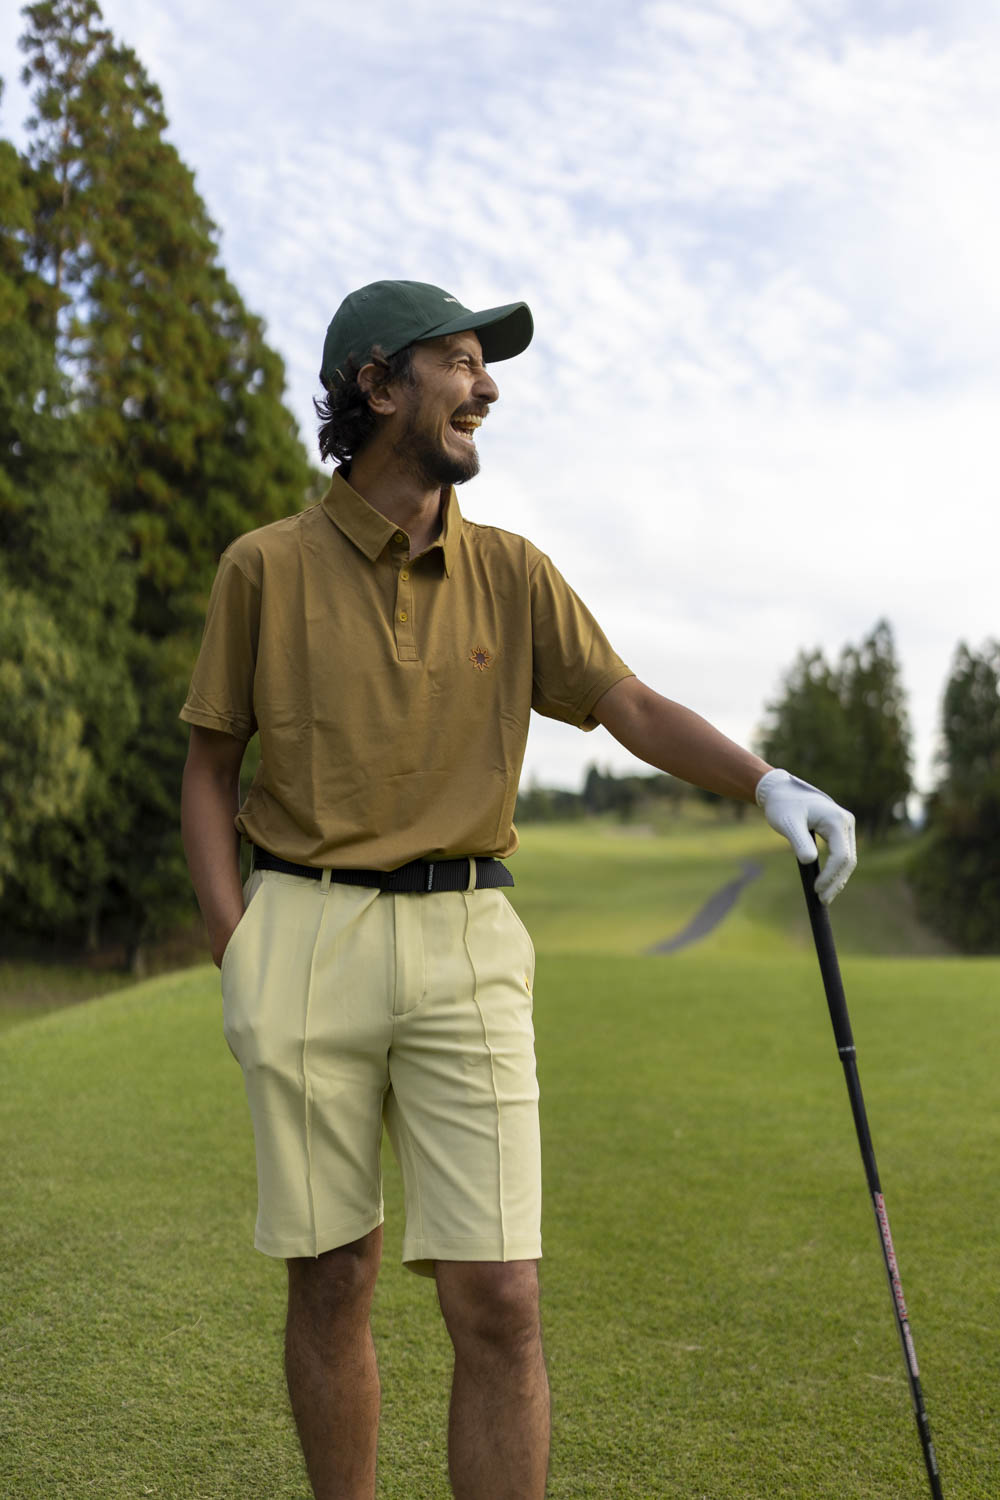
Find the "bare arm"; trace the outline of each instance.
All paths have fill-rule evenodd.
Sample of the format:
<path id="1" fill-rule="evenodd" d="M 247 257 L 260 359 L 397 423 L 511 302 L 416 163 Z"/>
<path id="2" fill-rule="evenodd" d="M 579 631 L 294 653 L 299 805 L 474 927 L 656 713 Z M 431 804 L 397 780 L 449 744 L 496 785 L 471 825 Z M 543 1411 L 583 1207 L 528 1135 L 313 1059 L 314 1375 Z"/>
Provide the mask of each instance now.
<path id="1" fill-rule="evenodd" d="M 757 784 L 770 766 L 717 731 L 710 723 L 682 705 L 665 698 L 634 677 L 617 682 L 598 702 L 592 713 L 625 748 L 650 765 L 710 791 L 752 803 Z"/>
<path id="2" fill-rule="evenodd" d="M 192 882 L 208 931 L 213 960 L 219 966 L 228 940 L 244 913 L 239 861 L 239 840 L 233 822 L 239 806 L 239 777 L 246 744 L 225 733 L 192 726 L 182 785 L 181 812 L 182 837 Z"/>

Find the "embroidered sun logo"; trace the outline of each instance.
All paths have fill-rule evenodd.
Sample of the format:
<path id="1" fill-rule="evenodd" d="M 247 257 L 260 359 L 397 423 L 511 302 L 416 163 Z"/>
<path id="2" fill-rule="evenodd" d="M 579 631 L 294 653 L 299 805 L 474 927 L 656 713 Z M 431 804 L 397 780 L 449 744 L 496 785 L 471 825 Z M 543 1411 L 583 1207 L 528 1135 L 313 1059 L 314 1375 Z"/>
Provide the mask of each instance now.
<path id="1" fill-rule="evenodd" d="M 478 671 L 485 671 L 491 663 L 491 654 L 487 649 L 477 644 L 470 653 L 469 659 Z"/>

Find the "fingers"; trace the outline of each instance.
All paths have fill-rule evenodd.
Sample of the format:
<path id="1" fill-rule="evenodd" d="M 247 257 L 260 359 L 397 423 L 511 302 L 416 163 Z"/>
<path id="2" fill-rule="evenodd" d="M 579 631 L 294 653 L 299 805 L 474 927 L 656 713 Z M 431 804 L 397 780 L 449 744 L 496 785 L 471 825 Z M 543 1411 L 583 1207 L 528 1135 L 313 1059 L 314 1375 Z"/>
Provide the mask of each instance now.
<path id="1" fill-rule="evenodd" d="M 799 862 L 803 864 L 808 864 L 817 860 L 818 856 L 817 846 L 807 827 L 792 824 L 785 830 L 785 834 Z"/>
<path id="2" fill-rule="evenodd" d="M 815 885 L 817 895 L 827 906 L 846 884 L 856 866 L 855 823 L 853 815 L 833 801 L 826 793 L 780 768 L 773 768 L 762 776 L 755 790 L 755 797 L 771 827 L 787 839 L 800 863 L 809 864 L 818 859 L 813 833 L 821 834 L 828 846 L 827 859 Z"/>
<path id="3" fill-rule="evenodd" d="M 816 893 L 823 904 L 829 906 L 847 883 L 857 864 L 855 833 L 855 821 L 852 815 L 838 808 L 838 818 L 816 824 L 816 830 L 828 841 L 829 853 L 815 885 Z"/>

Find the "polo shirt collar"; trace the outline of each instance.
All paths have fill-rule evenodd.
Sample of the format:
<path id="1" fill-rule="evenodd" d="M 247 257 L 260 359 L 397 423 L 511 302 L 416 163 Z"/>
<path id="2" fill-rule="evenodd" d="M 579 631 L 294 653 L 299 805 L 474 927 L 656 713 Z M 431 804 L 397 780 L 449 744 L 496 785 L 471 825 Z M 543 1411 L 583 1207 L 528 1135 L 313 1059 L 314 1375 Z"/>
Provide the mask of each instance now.
<path id="1" fill-rule="evenodd" d="M 396 534 L 399 528 L 373 508 L 348 482 L 338 471 L 334 472 L 330 488 L 322 502 L 325 512 L 351 542 L 373 563 Z M 438 538 L 427 550 L 438 547 L 442 550 L 445 573 L 450 575 L 453 570 L 461 538 L 462 518 L 454 488 L 450 486 L 444 503 L 442 529 Z"/>
<path id="2" fill-rule="evenodd" d="M 445 573 L 450 576 L 454 568 L 460 543 L 462 527 L 462 517 L 454 487 L 450 487 L 443 508 L 443 520 L 441 534 L 436 544 L 442 548 Z"/>

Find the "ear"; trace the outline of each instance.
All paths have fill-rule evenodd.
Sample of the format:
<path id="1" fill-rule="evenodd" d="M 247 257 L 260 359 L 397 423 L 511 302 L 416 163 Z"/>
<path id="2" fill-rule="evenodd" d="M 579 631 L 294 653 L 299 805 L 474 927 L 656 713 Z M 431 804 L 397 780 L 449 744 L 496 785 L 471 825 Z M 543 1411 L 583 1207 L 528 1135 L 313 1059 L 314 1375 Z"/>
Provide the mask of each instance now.
<path id="1" fill-rule="evenodd" d="M 357 375 L 357 380 L 359 387 L 367 397 L 369 407 L 373 413 L 379 416 L 389 416 L 397 410 L 397 404 L 391 392 L 391 387 L 385 382 L 386 368 L 385 363 L 372 361 L 362 366 Z"/>

